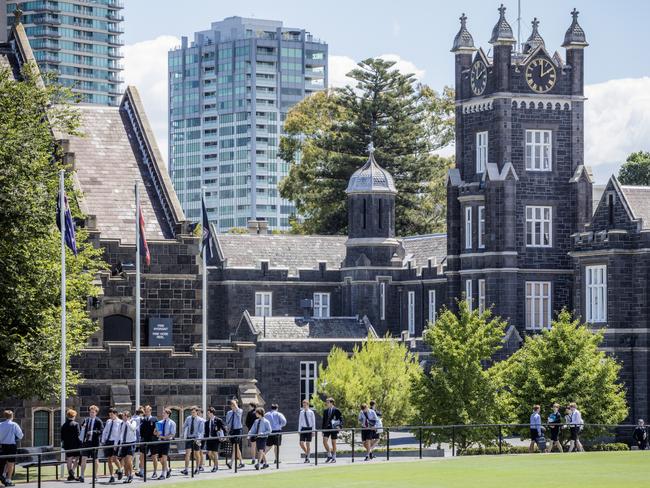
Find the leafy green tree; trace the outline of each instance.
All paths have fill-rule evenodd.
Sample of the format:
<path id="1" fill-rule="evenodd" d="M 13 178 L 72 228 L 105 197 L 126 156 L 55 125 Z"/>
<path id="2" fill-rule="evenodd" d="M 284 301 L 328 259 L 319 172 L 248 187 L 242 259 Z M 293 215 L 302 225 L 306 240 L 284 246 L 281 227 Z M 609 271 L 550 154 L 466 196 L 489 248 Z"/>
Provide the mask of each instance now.
<path id="1" fill-rule="evenodd" d="M 305 220 L 292 220 L 294 231 L 321 234 L 338 234 L 346 232 L 347 220 L 345 188 L 350 177 L 367 159 L 367 146 L 372 141 L 376 149 L 375 158 L 394 176 L 398 192 L 396 203 L 396 230 L 401 236 L 445 230 L 445 196 L 438 189 L 443 184 L 450 161 L 432 153 L 450 142 L 454 133 L 454 92 L 447 87 L 440 95 L 425 85 L 418 85 L 413 75 L 401 73 L 394 68 L 395 63 L 379 59 L 366 59 L 347 75 L 355 81 L 356 85 L 314 94 L 292 108 L 284 124 L 285 135 L 280 142 L 280 157 L 291 164 L 289 174 L 280 184 L 280 195 L 295 202 L 298 212 Z"/>
<path id="2" fill-rule="evenodd" d="M 55 223 L 58 186 L 58 170 L 63 168 L 52 131 L 73 132 L 78 128 L 78 117 L 69 104 L 69 92 L 53 84 L 42 85 L 35 66 L 25 65 L 22 71 L 22 82 L 16 82 L 8 69 L 0 67 L 0 184 L 0 304 L 0 398 L 14 397 L 50 399 L 60 394 L 60 234 Z M 99 251 L 88 242 L 86 231 L 77 232 L 78 257 L 67 252 L 67 352 L 69 356 L 76 355 L 96 328 L 86 312 L 87 299 L 98 291 L 92 282 L 99 269 L 104 267 Z M 66 182 L 69 199 L 76 217 L 81 216 L 74 203 L 71 177 Z M 70 390 L 79 379 L 75 372 L 68 370 Z"/>
<path id="3" fill-rule="evenodd" d="M 625 185 L 650 185 L 650 152 L 638 151 L 629 155 L 626 161 L 620 168 L 618 178 L 621 183 Z"/>
<path id="4" fill-rule="evenodd" d="M 419 411 L 418 423 L 432 425 L 457 425 L 499 423 L 508 421 L 507 411 L 503 409 L 495 377 L 485 366 L 501 348 L 506 322 L 486 311 L 470 310 L 465 300 L 458 300 L 458 314 L 447 309 L 442 312 L 434 324 L 429 324 L 422 337 L 431 350 L 433 361 L 429 372 L 422 375 L 414 390 L 415 403 Z M 424 432 L 426 442 L 450 442 L 453 434 L 458 449 L 465 449 L 474 443 L 487 444 L 496 438 L 495 430 L 476 428 L 458 428 L 454 434 L 451 429 Z"/>
<path id="5" fill-rule="evenodd" d="M 376 339 L 370 337 L 363 345 L 355 347 L 351 355 L 337 347 L 333 347 L 328 356 L 326 368 L 322 364 L 319 368 L 317 392 L 311 400 L 318 412 L 325 408 L 324 398 L 332 397 L 343 414 L 345 425 L 349 427 L 356 427 L 360 404 L 375 400 L 382 416 L 384 426 L 402 425 L 412 418 L 415 411 L 411 399 L 411 391 L 421 374 L 417 355 L 410 352 L 405 344 L 396 342 L 388 338 Z"/>
<path id="6" fill-rule="evenodd" d="M 554 402 L 564 405 L 576 401 L 586 423 L 616 424 L 624 420 L 628 414 L 624 389 L 619 380 L 620 364 L 614 359 L 598 349 L 604 339 L 601 332 L 594 333 L 578 320 L 573 318 L 567 310 L 562 310 L 550 328 L 537 335 L 528 336 L 522 348 L 504 361 L 495 365 L 491 370 L 505 388 L 506 400 L 515 414 L 517 423 L 528 423 L 533 404 L 542 405 L 542 414 L 550 409 Z"/>

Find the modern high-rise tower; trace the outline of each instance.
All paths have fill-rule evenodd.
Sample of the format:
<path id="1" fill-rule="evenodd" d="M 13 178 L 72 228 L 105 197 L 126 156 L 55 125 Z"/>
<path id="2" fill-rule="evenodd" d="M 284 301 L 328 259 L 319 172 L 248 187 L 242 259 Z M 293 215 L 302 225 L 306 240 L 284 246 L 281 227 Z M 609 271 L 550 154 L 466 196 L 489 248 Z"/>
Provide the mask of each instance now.
<path id="1" fill-rule="evenodd" d="M 201 187 L 205 187 L 208 216 L 222 232 L 234 227 L 246 227 L 249 219 L 266 219 L 270 230 L 288 230 L 290 217 L 296 208 L 278 195 L 278 183 L 288 172 L 288 164 L 277 158 L 283 121 L 290 108 L 311 93 L 327 87 L 327 45 L 304 30 L 284 27 L 282 22 L 238 17 L 230 17 L 212 24 L 210 29 L 195 33 L 193 43 L 184 37 L 180 47 L 169 52 L 169 168 L 173 183 L 187 217 L 197 222 L 200 216 Z"/>
<path id="2" fill-rule="evenodd" d="M 4 39 L 15 21 L 14 13 L 18 6 L 22 12 L 22 22 L 24 26 L 36 59 L 42 72 L 56 72 L 58 82 L 71 88 L 77 94 L 81 96 L 84 103 L 115 105 L 119 103 L 122 91 L 121 87 L 122 55 L 120 51 L 123 41 L 121 37 L 123 18 L 122 14 L 123 0 L 40 0 L 21 2 L 0 0 L 0 42 Z"/>

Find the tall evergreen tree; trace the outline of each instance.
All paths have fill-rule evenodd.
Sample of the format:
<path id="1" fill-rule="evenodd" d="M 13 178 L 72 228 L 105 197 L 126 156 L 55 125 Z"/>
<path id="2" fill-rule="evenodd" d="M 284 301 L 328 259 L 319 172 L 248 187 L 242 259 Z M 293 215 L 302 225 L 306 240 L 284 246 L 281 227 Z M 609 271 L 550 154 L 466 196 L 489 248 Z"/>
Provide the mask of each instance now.
<path id="1" fill-rule="evenodd" d="M 372 142 L 376 148 L 375 159 L 394 176 L 398 192 L 396 203 L 396 230 L 400 236 L 444 230 L 444 196 L 438 191 L 450 162 L 432 153 L 453 139 L 453 92 L 446 88 L 441 96 L 429 88 L 418 84 L 412 74 L 404 74 L 395 69 L 394 62 L 377 59 L 366 59 L 347 75 L 356 81 L 356 85 L 315 94 L 298 104 L 290 111 L 284 126 L 286 134 L 281 140 L 280 157 L 291 164 L 289 175 L 280 184 L 281 195 L 295 202 L 299 213 L 304 217 L 304 223 L 295 226 L 299 232 L 333 234 L 346 232 L 347 221 L 345 188 L 351 175 L 366 161 L 368 144 Z"/>

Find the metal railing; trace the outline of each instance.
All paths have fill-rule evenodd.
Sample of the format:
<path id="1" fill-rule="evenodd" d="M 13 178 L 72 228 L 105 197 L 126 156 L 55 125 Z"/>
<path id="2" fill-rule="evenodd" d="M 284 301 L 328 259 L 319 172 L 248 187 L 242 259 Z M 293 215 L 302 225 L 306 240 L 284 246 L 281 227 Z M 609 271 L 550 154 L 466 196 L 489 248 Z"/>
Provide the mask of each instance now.
<path id="1" fill-rule="evenodd" d="M 335 432 L 344 439 L 338 445 L 349 445 L 352 450 L 340 452 L 354 464 L 357 454 L 364 451 L 357 451 L 358 431 L 376 430 L 380 439 L 378 451 L 389 461 L 391 457 L 391 435 L 406 433 L 412 441 L 407 451 L 413 453 L 413 458 L 423 459 L 425 446 L 435 445 L 452 456 L 461 455 L 476 445 L 493 449 L 493 454 L 509 454 L 515 442 L 529 442 L 529 424 L 458 424 L 454 425 L 407 425 L 366 429 L 362 428 L 316 429 L 309 431 L 286 431 L 270 434 L 282 436 L 313 433 L 313 451 L 309 454 L 313 457 L 314 465 L 318 466 L 319 456 L 326 453 L 319 453 L 319 435 Z M 134 450 L 133 457 L 145 452 L 144 462 L 140 467 L 143 482 L 147 482 L 148 453 L 151 447 L 164 444 L 177 444 L 177 452 L 167 454 L 168 469 L 171 470 L 171 461 L 187 451 L 180 446 L 193 439 L 177 438 L 168 440 L 145 442 L 137 442 L 64 450 L 59 449 L 43 452 L 20 453 L 0 456 L 0 461 L 16 458 L 15 467 L 27 469 L 26 483 L 30 483 L 29 470 L 35 467 L 37 471 L 37 487 L 42 487 L 44 466 L 59 466 L 64 463 L 62 454 L 83 453 L 92 464 L 92 488 L 96 487 L 98 462 L 104 462 L 104 475 L 106 475 L 106 458 L 101 456 L 101 450 L 131 446 L 139 448 L 140 452 Z M 634 444 L 633 435 L 635 424 L 583 424 L 580 428 L 580 436 L 586 446 L 598 448 L 605 440 L 622 439 L 629 445 Z M 201 442 L 210 441 L 229 442 L 233 453 L 226 458 L 217 458 L 230 463 L 235 474 L 239 469 L 235 446 L 239 444 L 239 462 L 243 462 L 243 440 L 250 438 L 249 433 L 197 439 Z M 194 453 L 205 448 L 191 448 L 190 459 L 191 470 L 186 475 L 193 478 L 197 469 Z M 561 441 L 565 441 L 574 425 L 559 423 Z M 276 444 L 275 468 L 280 470 L 280 446 Z M 555 426 L 543 423 L 546 433 Z M 59 469 L 55 469 L 57 478 Z"/>

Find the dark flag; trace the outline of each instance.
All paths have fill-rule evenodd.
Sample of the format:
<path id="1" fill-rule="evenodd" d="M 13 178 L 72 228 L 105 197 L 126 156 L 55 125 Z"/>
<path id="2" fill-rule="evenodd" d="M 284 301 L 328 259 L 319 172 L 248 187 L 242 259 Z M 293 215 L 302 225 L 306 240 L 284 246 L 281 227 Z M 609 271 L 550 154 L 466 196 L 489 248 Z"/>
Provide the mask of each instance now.
<path id="1" fill-rule="evenodd" d="M 64 213 L 65 225 L 65 242 L 75 256 L 78 254 L 76 243 L 75 231 L 74 224 L 66 196 L 64 194 L 64 201 L 65 209 Z M 60 205 L 60 193 L 57 197 L 56 214 L 56 220 L 57 226 L 61 231 L 61 225 L 60 216 L 61 212 Z"/>
<path id="2" fill-rule="evenodd" d="M 207 215 L 207 213 L 204 200 L 202 198 L 202 247 L 207 250 L 206 258 L 212 259 L 213 255 L 214 238 L 212 232 Z"/>
<path id="3" fill-rule="evenodd" d="M 139 221 L 140 252 L 141 256 L 144 256 L 146 265 L 150 265 L 150 254 L 147 243 L 145 233 L 145 224 L 141 206 L 140 208 Z"/>

